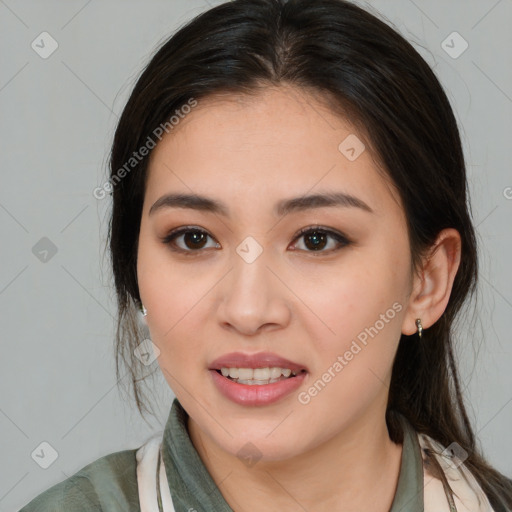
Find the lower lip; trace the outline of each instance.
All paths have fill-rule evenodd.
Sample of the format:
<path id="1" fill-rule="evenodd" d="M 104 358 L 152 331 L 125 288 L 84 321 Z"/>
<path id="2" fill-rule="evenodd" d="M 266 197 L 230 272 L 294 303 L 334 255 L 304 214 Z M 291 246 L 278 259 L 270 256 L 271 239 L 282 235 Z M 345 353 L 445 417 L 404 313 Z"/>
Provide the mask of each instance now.
<path id="1" fill-rule="evenodd" d="M 223 395 L 237 404 L 251 406 L 266 405 L 276 402 L 282 398 L 296 390 L 303 382 L 307 372 L 301 372 L 295 377 L 282 380 L 274 383 L 261 385 L 250 385 L 237 383 L 221 375 L 215 370 L 209 370 L 214 383 L 218 389 Z"/>

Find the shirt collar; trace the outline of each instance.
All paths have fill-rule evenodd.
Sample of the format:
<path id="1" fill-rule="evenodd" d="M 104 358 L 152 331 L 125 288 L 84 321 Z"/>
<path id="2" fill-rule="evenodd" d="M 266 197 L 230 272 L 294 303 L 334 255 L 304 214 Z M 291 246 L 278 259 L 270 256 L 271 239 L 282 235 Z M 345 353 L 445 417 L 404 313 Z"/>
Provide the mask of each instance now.
<path id="1" fill-rule="evenodd" d="M 416 432 L 408 420 L 402 414 L 400 416 L 403 434 L 403 443 L 402 456 L 399 479 L 393 503 L 390 512 L 423 512 L 424 508 L 423 481 L 423 462 L 421 454 L 421 449 Z"/>
<path id="2" fill-rule="evenodd" d="M 179 503 L 185 511 L 190 508 L 198 510 L 214 510 L 218 512 L 233 512 L 222 495 L 205 466 L 191 441 L 187 427 L 188 415 L 176 397 L 175 398 L 165 427 L 163 441 L 163 458 L 174 504 Z"/>

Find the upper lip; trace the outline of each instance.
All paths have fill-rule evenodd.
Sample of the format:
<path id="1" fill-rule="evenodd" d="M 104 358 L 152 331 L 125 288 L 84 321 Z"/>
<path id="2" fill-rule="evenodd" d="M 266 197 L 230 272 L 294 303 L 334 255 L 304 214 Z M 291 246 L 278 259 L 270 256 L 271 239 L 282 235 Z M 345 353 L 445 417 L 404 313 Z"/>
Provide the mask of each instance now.
<path id="1" fill-rule="evenodd" d="M 264 352 L 249 354 L 238 352 L 232 352 L 219 357 L 210 363 L 209 369 L 214 370 L 219 370 L 224 367 L 229 368 L 233 367 L 238 368 L 258 368 L 275 367 L 286 368 L 295 371 L 307 370 L 305 366 L 299 364 L 277 355 L 269 352 Z"/>

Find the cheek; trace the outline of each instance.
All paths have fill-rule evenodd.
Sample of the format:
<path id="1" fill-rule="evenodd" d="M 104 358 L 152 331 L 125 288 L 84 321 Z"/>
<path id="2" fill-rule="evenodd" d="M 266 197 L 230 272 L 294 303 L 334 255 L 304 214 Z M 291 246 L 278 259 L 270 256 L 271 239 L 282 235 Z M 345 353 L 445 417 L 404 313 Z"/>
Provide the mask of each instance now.
<path id="1" fill-rule="evenodd" d="M 366 258 L 363 253 L 355 255 L 350 261 L 346 260 L 343 265 L 329 269 L 323 276 L 314 276 L 302 281 L 299 293 L 313 314 L 309 316 L 309 331 L 315 332 L 322 341 L 322 351 L 342 351 L 350 345 L 353 339 L 359 339 L 363 342 L 369 337 L 368 330 L 375 334 L 374 325 L 383 339 L 400 332 L 399 312 L 403 307 L 401 300 L 403 293 L 403 278 L 397 275 L 392 265 L 385 262 L 392 261 L 383 255 L 378 260 L 374 257 Z"/>
<path id="2" fill-rule="evenodd" d="M 316 359 L 315 372 L 309 385 L 322 390 L 312 402 L 319 410 L 329 404 L 336 425 L 358 415 L 375 400 L 384 400 L 401 329 L 401 318 L 405 308 L 400 300 L 400 284 L 387 265 L 380 266 L 373 257 L 371 262 L 359 259 L 358 264 L 350 267 L 350 271 L 341 272 L 338 279 L 325 288 L 326 292 L 322 299 L 318 293 L 314 307 L 320 312 L 322 320 L 330 329 L 323 328 L 324 335 L 317 334 L 318 321 L 309 323 L 309 337 L 314 340 L 314 350 Z M 314 389 L 309 388 L 313 396 L 318 392 Z"/>
<path id="3" fill-rule="evenodd" d="M 175 362 L 190 358 L 195 353 L 197 359 L 198 349 L 203 341 L 202 333 L 199 329 L 201 322 L 198 317 L 201 309 L 201 304 L 212 285 L 207 277 L 210 273 L 203 271 L 199 271 L 196 266 L 177 263 L 173 261 L 166 249 L 158 246 L 160 242 L 146 241 L 141 234 L 138 257 L 138 281 L 141 298 L 148 311 L 147 323 L 151 334 L 151 339 L 159 348 L 161 352 L 159 360 L 167 362 Z"/>
<path id="4" fill-rule="evenodd" d="M 198 268 L 197 263 L 189 262 L 180 262 L 171 254 L 171 249 L 151 235 L 141 233 L 139 245 L 137 270 L 140 294 L 147 308 L 151 313 L 151 320 L 160 327 L 164 327 L 162 323 L 167 324 L 167 330 L 190 310 L 207 290 L 207 283 L 205 278 L 208 274 Z"/>

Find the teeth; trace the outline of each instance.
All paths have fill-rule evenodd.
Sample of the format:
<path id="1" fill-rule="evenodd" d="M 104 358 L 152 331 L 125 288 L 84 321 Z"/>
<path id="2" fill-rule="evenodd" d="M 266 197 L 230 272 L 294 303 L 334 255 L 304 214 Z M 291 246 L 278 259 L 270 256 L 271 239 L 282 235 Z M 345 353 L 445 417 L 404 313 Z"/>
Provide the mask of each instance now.
<path id="1" fill-rule="evenodd" d="M 282 370 L 281 368 L 276 367 L 272 367 L 269 372 L 270 374 L 270 378 L 275 379 L 279 378 L 281 376 Z"/>
<path id="2" fill-rule="evenodd" d="M 251 369 L 253 368 L 248 368 L 222 367 L 221 372 L 224 377 L 229 377 L 232 379 L 239 379 L 238 382 L 245 384 L 253 383 L 258 384 L 265 384 L 271 382 L 275 382 L 281 378 L 281 376 L 287 378 L 291 375 L 295 376 L 297 372 L 287 368 L 273 367 Z"/>
<path id="3" fill-rule="evenodd" d="M 259 380 L 242 380 L 240 379 L 236 381 L 240 384 L 253 385 L 264 385 L 270 383 L 278 382 L 280 380 L 279 379 Z"/>
<path id="4" fill-rule="evenodd" d="M 249 368 L 238 368 L 237 371 L 237 375 L 240 380 L 249 380 L 253 379 L 254 370 Z M 230 368 L 230 377 L 231 375 L 232 377 L 231 372 L 234 368 Z"/>

